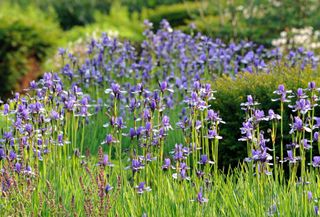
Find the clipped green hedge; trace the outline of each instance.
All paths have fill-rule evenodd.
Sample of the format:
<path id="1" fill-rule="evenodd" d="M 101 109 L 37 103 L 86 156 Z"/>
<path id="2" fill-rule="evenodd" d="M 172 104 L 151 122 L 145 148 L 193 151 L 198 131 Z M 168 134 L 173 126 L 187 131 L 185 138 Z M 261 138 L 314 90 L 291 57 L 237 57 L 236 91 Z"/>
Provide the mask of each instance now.
<path id="1" fill-rule="evenodd" d="M 266 115 L 270 108 L 274 109 L 276 113 L 280 113 L 280 103 L 270 101 L 278 96 L 272 93 L 277 89 L 279 84 L 284 84 L 287 89 L 295 90 L 300 87 L 306 88 L 309 81 L 315 81 L 320 87 L 320 70 L 315 70 L 307 69 L 302 72 L 298 69 L 289 69 L 285 67 L 278 67 L 273 72 L 267 73 L 252 74 L 246 73 L 240 74 L 234 79 L 226 76 L 219 78 L 213 82 L 213 88 L 218 91 L 215 95 L 216 99 L 212 105 L 215 110 L 219 111 L 222 118 L 226 121 L 225 125 L 221 126 L 222 130 L 221 131 L 223 138 L 220 143 L 220 147 L 221 165 L 227 165 L 236 166 L 239 160 L 243 160 L 246 156 L 246 143 L 237 140 L 241 137 L 240 128 L 244 119 L 244 111 L 240 109 L 240 104 L 247 101 L 246 95 L 251 95 L 261 104 L 259 108 L 264 110 Z M 289 129 L 289 123 L 291 123 L 289 108 L 286 107 L 284 122 L 284 132 L 285 140 L 284 144 L 288 144 L 290 142 Z M 265 126 L 265 135 L 271 138 L 266 129 L 270 126 Z M 278 142 L 277 151 L 280 148 Z"/>
<path id="2" fill-rule="evenodd" d="M 41 11 L 36 8 L 32 7 L 25 8 L 23 9 L 15 5 L 4 4 L 0 4 L 0 74 L 0 79 L 2 83 L 0 87 L 0 96 L 5 96 L 9 94 L 11 90 L 15 90 L 19 84 L 20 80 L 26 73 L 31 72 L 36 68 L 39 68 L 42 60 L 44 60 L 51 48 L 53 48 L 59 35 L 59 27 L 53 20 L 46 17 Z"/>

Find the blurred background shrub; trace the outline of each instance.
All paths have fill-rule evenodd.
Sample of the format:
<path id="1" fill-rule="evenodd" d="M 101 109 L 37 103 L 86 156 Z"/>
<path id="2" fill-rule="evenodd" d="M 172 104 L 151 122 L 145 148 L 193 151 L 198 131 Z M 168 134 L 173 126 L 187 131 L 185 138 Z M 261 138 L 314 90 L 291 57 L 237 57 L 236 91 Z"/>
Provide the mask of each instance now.
<path id="1" fill-rule="evenodd" d="M 279 37 L 280 32 L 292 27 L 303 28 L 306 26 L 311 26 L 316 29 L 320 29 L 319 15 L 320 17 L 320 2 L 317 0 L 296 0 L 298 1 L 284 0 L 280 1 L 274 0 L 263 0 L 259 1 L 249 0 L 234 0 L 230 1 L 220 0 L 202 0 L 201 3 L 202 7 L 199 7 L 200 12 L 198 17 L 189 21 L 195 23 L 200 31 L 205 33 L 214 37 L 219 37 L 225 40 L 229 41 L 230 39 L 235 41 L 244 39 L 253 41 L 267 46 L 271 46 L 272 39 Z"/>
<path id="2" fill-rule="evenodd" d="M 60 35 L 59 27 L 51 17 L 46 16 L 37 8 L 28 6 L 24 8 L 7 4 L 2 4 L 0 8 L 0 79 L 2 84 L 0 87 L 0 96 L 5 96 L 9 94 L 11 90 L 18 90 L 27 87 L 29 82 L 37 77 L 40 73 L 41 62 L 45 59 L 55 46 L 57 39 Z"/>
<path id="3" fill-rule="evenodd" d="M 59 23 L 62 29 L 66 30 L 70 29 L 75 26 L 83 26 L 95 22 L 94 16 L 95 12 L 99 11 L 106 14 L 108 13 L 111 7 L 112 0 L 67 0 L 69 1 L 63 0 L 14 0 L 14 2 L 23 7 L 27 7 L 31 4 L 39 8 L 47 14 L 53 12 L 55 13 L 57 22 Z"/>
<path id="4" fill-rule="evenodd" d="M 172 27 L 187 27 L 188 21 L 198 16 L 200 12 L 199 8 L 201 7 L 201 3 L 197 2 L 182 2 L 184 3 L 180 3 L 169 5 L 171 6 L 165 5 L 161 5 L 153 9 L 145 8 L 141 13 L 143 18 L 147 19 L 154 24 L 155 29 L 159 28 L 159 23 L 160 25 L 161 20 L 165 19 L 169 22 Z"/>

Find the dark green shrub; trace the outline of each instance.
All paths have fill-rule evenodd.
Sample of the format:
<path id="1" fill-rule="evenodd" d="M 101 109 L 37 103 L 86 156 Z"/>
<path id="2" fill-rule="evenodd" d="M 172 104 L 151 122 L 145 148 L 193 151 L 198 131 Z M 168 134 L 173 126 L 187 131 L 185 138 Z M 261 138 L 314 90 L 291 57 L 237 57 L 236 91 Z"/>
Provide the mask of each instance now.
<path id="1" fill-rule="evenodd" d="M 241 103 L 246 101 L 246 95 L 252 95 L 260 104 L 260 109 L 264 110 L 266 114 L 270 108 L 274 109 L 276 113 L 280 113 L 279 109 L 280 105 L 278 102 L 273 102 L 270 100 L 276 98 L 276 95 L 272 92 L 277 89 L 279 84 L 284 84 L 287 89 L 295 90 L 299 87 L 306 88 L 309 81 L 315 81 L 319 86 L 320 82 L 319 71 L 315 71 L 308 69 L 302 72 L 297 69 L 289 69 L 285 67 L 280 67 L 269 73 L 250 74 L 248 73 L 239 74 L 235 79 L 225 76 L 220 78 L 213 82 L 213 88 L 218 91 L 215 95 L 217 100 L 212 105 L 215 110 L 219 111 L 221 116 L 227 123 L 221 127 L 221 133 L 224 138 L 220 141 L 221 146 L 219 155 L 222 156 L 220 161 L 223 166 L 231 165 L 232 166 L 236 166 L 239 160 L 241 161 L 246 157 L 246 143 L 237 140 L 241 137 L 240 128 L 244 119 L 244 111 L 241 110 L 240 105 Z M 288 144 L 290 140 L 289 129 L 289 123 L 291 123 L 289 108 L 286 105 L 286 109 L 284 121 L 284 128 L 285 140 L 284 144 Z M 266 125 L 264 130 L 267 136 L 270 138 L 270 134 L 266 132 L 268 127 Z M 279 149 L 280 144 L 279 141 L 277 144 Z"/>
<path id="2" fill-rule="evenodd" d="M 13 5 L 1 5 L 0 12 L 0 79 L 2 83 L 0 90 L 0 95 L 3 96 L 8 94 L 12 90 L 16 90 L 22 77 L 28 73 L 32 76 L 36 73 L 35 69 L 39 69 L 41 61 L 42 62 L 52 47 L 53 47 L 58 36 L 58 25 L 55 24 L 53 20 L 49 19 L 41 12 L 34 7 L 30 7 L 23 9 Z"/>

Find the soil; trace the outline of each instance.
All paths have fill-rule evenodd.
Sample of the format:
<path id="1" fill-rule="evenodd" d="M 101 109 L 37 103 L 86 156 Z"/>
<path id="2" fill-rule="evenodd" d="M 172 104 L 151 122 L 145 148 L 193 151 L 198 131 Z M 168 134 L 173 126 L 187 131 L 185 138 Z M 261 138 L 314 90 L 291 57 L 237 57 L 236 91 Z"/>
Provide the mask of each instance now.
<path id="1" fill-rule="evenodd" d="M 41 74 L 41 69 L 39 61 L 34 57 L 29 57 L 28 59 L 27 66 L 28 72 L 21 78 L 19 82 L 16 86 L 16 91 L 21 92 L 22 92 L 27 88 L 29 87 L 30 82 L 37 79 Z"/>

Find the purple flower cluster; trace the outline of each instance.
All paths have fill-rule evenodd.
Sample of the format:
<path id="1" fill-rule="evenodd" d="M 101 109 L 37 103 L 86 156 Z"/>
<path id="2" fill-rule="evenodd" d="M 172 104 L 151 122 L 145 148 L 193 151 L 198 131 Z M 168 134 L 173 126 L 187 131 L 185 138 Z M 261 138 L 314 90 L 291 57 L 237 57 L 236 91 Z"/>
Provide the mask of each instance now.
<path id="1" fill-rule="evenodd" d="M 92 87 L 103 87 L 108 93 L 112 93 L 113 97 L 119 98 L 121 95 L 120 86 L 116 83 L 124 80 L 130 82 L 128 90 L 133 86 L 139 82 L 145 87 L 151 88 L 152 84 L 157 84 L 161 92 L 172 92 L 173 89 L 187 90 L 192 86 L 194 82 L 203 79 L 213 79 L 222 74 L 227 74 L 233 76 L 240 72 L 245 72 L 254 73 L 262 71 L 271 71 L 272 67 L 280 64 L 284 59 L 288 67 L 299 67 L 304 69 L 309 66 L 315 68 L 318 63 L 318 58 L 311 52 L 300 49 L 290 51 L 288 55 L 282 54 L 279 49 L 270 50 L 250 42 L 243 41 L 237 44 L 233 43 L 227 44 L 218 39 L 213 39 L 199 33 L 195 35 L 190 35 L 178 30 L 173 30 L 167 21 L 163 20 L 158 30 L 153 33 L 152 26 L 148 21 L 145 22 L 147 25 L 144 33 L 145 39 L 140 46 L 139 52 L 137 52 L 134 46 L 127 41 L 123 42 L 115 38 L 103 34 L 100 40 L 93 39 L 89 45 L 87 51 L 88 58 L 83 62 L 78 60 L 75 55 L 71 54 L 66 55 L 66 49 L 60 49 L 59 54 L 64 59 L 61 69 L 61 73 L 70 83 L 81 84 L 84 89 L 89 89 Z"/>
<path id="2" fill-rule="evenodd" d="M 253 162 L 256 169 L 256 173 L 264 173 L 270 176 L 269 167 L 273 164 L 269 162 L 274 158 L 266 151 L 275 151 L 267 147 L 267 142 L 269 142 L 269 139 L 265 139 L 264 135 L 264 131 L 260 129 L 261 122 L 264 121 L 279 120 L 281 117 L 277 114 L 275 114 L 273 110 L 268 110 L 268 116 L 265 115 L 264 111 L 258 109 L 257 107 L 259 103 L 255 101 L 250 94 L 247 98 L 247 102 L 241 104 L 242 109 L 246 112 L 246 119 L 243 123 L 241 128 L 240 128 L 242 136 L 238 141 L 246 141 L 248 146 L 247 146 L 249 158 L 248 156 L 245 160 L 247 162 Z"/>
<path id="3" fill-rule="evenodd" d="M 45 73 L 42 79 L 38 82 L 31 82 L 28 90 L 28 94 L 23 95 L 16 93 L 14 98 L 10 99 L 4 104 L 3 109 L 0 113 L 4 116 L 6 121 L 3 133 L 0 138 L 0 158 L 3 163 L 2 165 L 9 164 L 14 165 L 14 171 L 18 173 L 29 174 L 33 174 L 31 169 L 34 165 L 34 161 L 30 157 L 41 161 L 49 154 L 48 158 L 54 157 L 50 153 L 55 149 L 54 146 L 61 146 L 68 145 L 66 149 L 73 153 L 75 149 L 74 143 L 70 148 L 68 136 L 64 134 L 67 125 L 66 118 L 71 116 L 78 117 L 79 125 L 84 127 L 80 120 L 87 120 L 90 115 L 89 110 L 90 97 L 82 93 L 81 89 L 77 85 L 73 85 L 69 90 L 64 90 L 64 85 L 58 74 Z M 31 153 L 27 159 L 24 153 Z M 10 171 L 2 170 L 3 173 L 10 173 Z"/>

